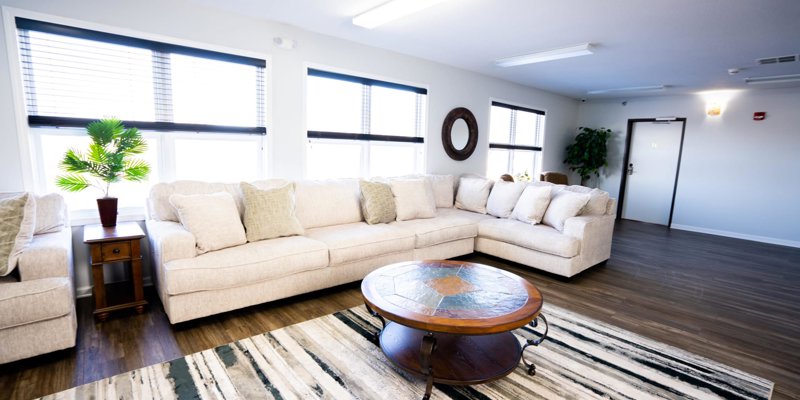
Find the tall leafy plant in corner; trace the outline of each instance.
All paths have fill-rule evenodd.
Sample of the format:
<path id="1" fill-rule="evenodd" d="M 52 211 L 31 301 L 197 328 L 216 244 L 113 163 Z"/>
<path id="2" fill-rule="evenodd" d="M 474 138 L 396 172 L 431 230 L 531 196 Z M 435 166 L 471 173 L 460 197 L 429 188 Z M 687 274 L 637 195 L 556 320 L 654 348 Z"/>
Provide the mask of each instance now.
<path id="1" fill-rule="evenodd" d="M 575 138 L 574 142 L 566 147 L 566 158 L 563 163 L 570 165 L 570 170 L 577 172 L 581 177 L 581 184 L 585 185 L 591 175 L 599 176 L 599 169 L 604 166 L 607 166 L 607 141 L 613 134 L 611 130 L 606 128 L 595 129 L 586 127 L 578 127 L 579 133 Z"/>
<path id="2" fill-rule="evenodd" d="M 77 192 L 93 186 L 103 192 L 103 198 L 97 201 L 103 226 L 112 226 L 116 225 L 117 199 L 109 196 L 110 184 L 124 180 L 137 182 L 145 180 L 151 171 L 148 162 L 134 157 L 147 151 L 147 144 L 137 128 L 126 128 L 118 119 L 104 119 L 87 124 L 86 132 L 91 139 L 88 150 L 84 152 L 71 148 L 65 154 L 59 167 L 67 173 L 56 177 L 56 185 L 65 191 Z"/>

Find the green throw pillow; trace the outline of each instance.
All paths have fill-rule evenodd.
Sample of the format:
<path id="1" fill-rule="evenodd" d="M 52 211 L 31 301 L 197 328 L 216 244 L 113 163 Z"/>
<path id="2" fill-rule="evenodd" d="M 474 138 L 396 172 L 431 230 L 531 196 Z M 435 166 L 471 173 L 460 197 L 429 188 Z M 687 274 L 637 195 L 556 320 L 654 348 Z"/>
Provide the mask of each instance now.
<path id="1" fill-rule="evenodd" d="M 242 181 L 240 185 L 244 196 L 244 222 L 247 239 L 250 242 L 286 236 L 301 235 L 305 232 L 295 213 L 294 184 L 290 184 L 274 189 L 262 190 L 251 184 Z"/>
<path id="2" fill-rule="evenodd" d="M 361 192 L 361 206 L 363 215 L 365 220 L 368 224 L 389 223 L 396 219 L 396 206 L 391 188 L 388 184 L 361 180 L 359 184 Z"/>
<path id="3" fill-rule="evenodd" d="M 8 198 L 0 199 L 0 276 L 6 276 L 16 268 L 19 256 L 31 241 L 35 226 L 35 201 L 32 195 L 28 193 L 24 193 L 21 195 Z"/>

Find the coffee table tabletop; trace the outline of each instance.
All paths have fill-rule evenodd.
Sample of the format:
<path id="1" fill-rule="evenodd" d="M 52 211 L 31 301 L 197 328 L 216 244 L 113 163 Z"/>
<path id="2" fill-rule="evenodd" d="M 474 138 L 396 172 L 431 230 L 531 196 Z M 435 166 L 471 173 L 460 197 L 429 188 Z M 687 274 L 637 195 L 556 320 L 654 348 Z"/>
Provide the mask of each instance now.
<path id="1" fill-rule="evenodd" d="M 454 261 L 415 261 L 393 264 L 379 269 L 368 275 L 362 282 L 362 293 L 367 304 L 384 317 L 410 327 L 427 331 L 463 334 L 486 334 L 509 331 L 525 325 L 538 315 L 542 306 L 542 296 L 538 289 L 526 280 L 511 273 L 485 265 Z"/>
<path id="2" fill-rule="evenodd" d="M 535 375 L 535 366 L 522 358 L 525 348 L 539 345 L 547 336 L 546 318 L 541 314 L 542 296 L 536 287 L 526 280 L 509 272 L 492 267 L 468 262 L 427 260 L 398 263 L 379 268 L 365 277 L 361 284 L 362 294 L 368 311 L 382 322 L 383 328 L 376 332 L 376 339 L 386 357 L 397 366 L 410 373 L 423 377 L 426 381 L 424 400 L 431 398 L 433 382 L 451 385 L 470 385 L 490 382 L 508 375 L 522 360 L 530 375 Z M 523 346 L 511 331 L 526 325 L 537 327 L 539 319 L 543 322 L 544 332 L 531 339 Z"/>

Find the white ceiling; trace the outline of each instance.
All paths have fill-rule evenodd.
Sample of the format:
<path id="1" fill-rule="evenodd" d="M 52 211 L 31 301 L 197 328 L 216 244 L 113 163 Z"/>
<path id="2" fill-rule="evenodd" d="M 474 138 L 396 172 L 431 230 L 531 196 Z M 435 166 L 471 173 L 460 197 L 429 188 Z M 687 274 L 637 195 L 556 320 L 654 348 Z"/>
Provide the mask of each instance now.
<path id="1" fill-rule="evenodd" d="M 350 18 L 387 1 L 378 0 L 190 0 L 195 3 L 248 16 L 284 23 L 312 31 L 427 59 L 576 98 L 593 98 L 586 91 L 667 84 L 668 89 L 658 94 L 670 94 L 719 89 L 753 88 L 743 82 L 745 77 L 800 74 L 800 62 L 756 67 L 754 59 L 800 53 L 800 0 L 447 0 L 420 12 L 370 30 L 352 25 Z M 593 55 L 501 69 L 493 64 L 495 59 L 568 46 L 588 42 L 597 46 Z M 729 68 L 742 68 L 741 73 L 732 76 L 727 73 Z M 776 87 L 800 84 L 766 84 L 757 87 Z"/>

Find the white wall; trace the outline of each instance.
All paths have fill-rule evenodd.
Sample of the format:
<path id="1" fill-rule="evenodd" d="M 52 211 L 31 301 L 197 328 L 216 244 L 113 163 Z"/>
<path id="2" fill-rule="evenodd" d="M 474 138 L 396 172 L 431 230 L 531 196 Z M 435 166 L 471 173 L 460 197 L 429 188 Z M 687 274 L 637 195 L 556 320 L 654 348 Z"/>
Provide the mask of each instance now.
<path id="1" fill-rule="evenodd" d="M 672 227 L 800 247 L 800 176 L 800 88 L 751 90 L 733 94 L 720 117 L 705 116 L 705 99 L 698 95 L 647 97 L 588 102 L 580 105 L 578 126 L 608 127 L 616 133 L 610 144 L 610 163 L 598 185 L 617 197 L 620 185 L 627 120 L 631 118 L 651 118 L 663 116 L 687 117 L 687 122 Z M 767 118 L 763 121 L 753 121 L 754 111 L 767 111 Z M 626 107 L 620 103 L 627 99 Z"/>
<path id="2" fill-rule="evenodd" d="M 103 0 L 61 1 L 29 0 L 0 0 L 1 5 L 118 28 L 129 34 L 143 33 L 163 36 L 210 46 L 220 46 L 265 55 L 268 59 L 268 138 L 270 142 L 270 175 L 291 179 L 303 178 L 306 142 L 305 133 L 304 95 L 305 67 L 309 64 L 334 68 L 384 79 L 428 87 L 428 125 L 426 141 L 426 173 L 484 173 L 487 154 L 490 97 L 548 111 L 542 164 L 544 169 L 560 169 L 564 148 L 577 116 L 578 103 L 572 99 L 447 66 L 392 52 L 306 31 L 286 25 L 247 18 L 178 1 L 138 0 L 121 0 L 110 2 Z M 29 167 L 19 155 L 19 136 L 13 106 L 11 69 L 4 47 L 0 53 L 0 169 L 0 192 L 26 190 L 23 175 Z M 441 124 L 448 111 L 459 106 L 468 107 L 475 115 L 479 124 L 480 137 L 477 150 L 467 161 L 459 162 L 449 159 L 441 146 Z M 297 40 L 297 49 L 289 51 L 276 48 L 271 41 L 275 35 Z M 80 241 L 76 241 L 76 269 L 88 268 Z M 76 287 L 89 285 L 88 274 L 79 273 Z"/>

